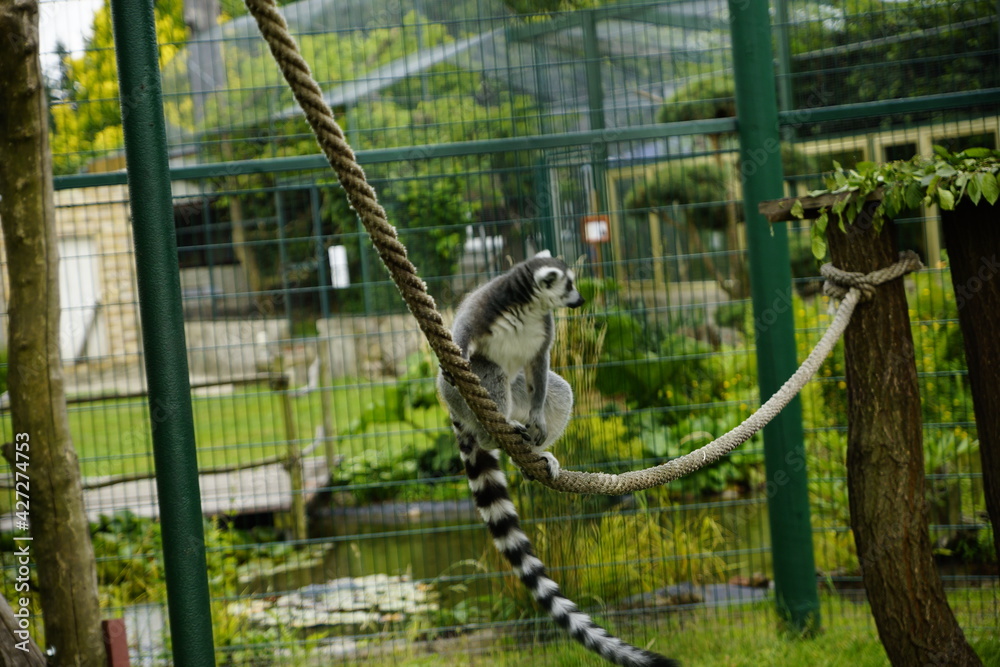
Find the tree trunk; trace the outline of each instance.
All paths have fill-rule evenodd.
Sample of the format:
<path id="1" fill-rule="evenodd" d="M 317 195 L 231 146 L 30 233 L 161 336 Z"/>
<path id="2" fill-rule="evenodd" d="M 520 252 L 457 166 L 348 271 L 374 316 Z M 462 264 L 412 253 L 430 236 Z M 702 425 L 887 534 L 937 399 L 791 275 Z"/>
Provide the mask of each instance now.
<path id="1" fill-rule="evenodd" d="M 980 447 L 986 506 L 994 531 L 993 536 L 996 553 L 1000 555 L 1000 337 L 996 330 L 997 318 L 1000 313 L 1000 208 L 983 203 L 979 207 L 964 201 L 954 212 L 943 212 L 943 229 L 965 349 Z"/>
<path id="2" fill-rule="evenodd" d="M 22 620 L 11 608 L 6 598 L 0 595 L 0 665 L 7 667 L 45 667 L 46 661 L 43 653 L 22 627 L 19 621 Z"/>
<path id="3" fill-rule="evenodd" d="M 256 249 L 248 240 L 244 223 L 245 219 L 241 191 L 240 177 L 227 178 L 226 187 L 231 193 L 229 197 L 229 203 L 231 223 L 231 235 L 233 251 L 244 272 L 252 298 L 259 308 L 262 300 L 263 283 L 262 272 L 257 258 Z M 228 161 L 235 160 L 231 143 L 223 142 L 221 148 L 224 158 Z"/>
<path id="4" fill-rule="evenodd" d="M 902 279 L 878 286 L 873 301 L 859 304 L 845 335 L 845 351 L 848 405 L 848 436 L 847 469 L 851 521 L 864 583 L 880 638 L 893 665 L 908 667 L 915 665 L 982 665 L 965 638 L 947 602 L 932 556 L 926 507 L 921 415 L 913 343 Z M 890 238 L 889 221 L 881 234 L 875 234 L 868 216 L 871 206 L 843 233 L 834 222 L 828 227 L 828 243 L 833 264 L 843 270 L 866 273 L 890 265 L 899 259 Z"/>
<path id="5" fill-rule="evenodd" d="M 15 442 L 27 444 L 28 465 L 17 471 L 29 476 L 30 530 L 34 541 L 28 542 L 36 564 L 46 643 L 54 648 L 57 664 L 99 667 L 104 659 L 94 554 L 84 509 L 79 467 L 69 434 L 59 348 L 59 316 L 58 269 L 51 168 L 47 131 L 48 115 L 38 52 L 38 0 L 0 0 L 0 136 L 0 221 L 5 239 L 10 283 L 8 380 Z"/>
<path id="6" fill-rule="evenodd" d="M 234 193 L 229 195 L 233 252 L 243 269 L 248 283 L 248 287 L 255 301 L 259 303 L 262 298 L 263 285 L 262 272 L 256 254 L 257 250 L 247 237 L 245 226 L 245 218 L 240 194 Z M 234 184 L 233 189 L 239 188 Z"/>

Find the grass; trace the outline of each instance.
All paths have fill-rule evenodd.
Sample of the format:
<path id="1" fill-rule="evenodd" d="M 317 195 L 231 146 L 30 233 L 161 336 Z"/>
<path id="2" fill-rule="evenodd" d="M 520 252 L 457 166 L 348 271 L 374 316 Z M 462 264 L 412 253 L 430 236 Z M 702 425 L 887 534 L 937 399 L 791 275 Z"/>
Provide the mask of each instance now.
<path id="1" fill-rule="evenodd" d="M 199 464 L 202 468 L 250 462 L 287 452 L 288 441 L 280 395 L 263 384 L 238 387 L 230 394 L 194 396 L 192 405 Z M 69 406 L 69 426 L 85 477 L 150 472 L 153 468 L 151 422 L 145 399 L 119 399 Z M 421 430 L 440 428 L 447 424 L 443 410 L 434 408 L 406 416 L 408 420 L 380 420 L 358 426 L 357 420 L 364 411 L 383 400 L 381 395 L 393 383 L 361 385 L 343 381 L 330 389 L 336 451 L 350 457 L 372 447 L 392 455 L 407 446 L 426 447 L 432 441 Z M 305 396 L 293 398 L 295 437 L 303 448 L 312 442 L 316 428 L 323 423 L 321 399 L 317 391 Z M 0 420 L 5 439 L 12 439 L 9 413 Z M 162 418 L 161 413 L 154 409 L 152 423 Z"/>
<path id="2" fill-rule="evenodd" d="M 771 603 L 760 603 L 740 609 L 704 609 L 684 614 L 684 620 L 671 620 L 670 627 L 658 632 L 640 628 L 617 628 L 623 638 L 679 660 L 686 667 L 735 667 L 767 665 L 807 665 L 811 667 L 884 667 L 890 663 L 879 640 L 867 604 L 846 601 L 836 596 L 824 595 L 822 599 L 822 631 L 811 639 L 778 633 L 778 620 Z M 394 667 L 463 667 L 503 665 L 559 667 L 606 667 L 605 663 L 569 640 L 561 639 L 550 643 L 513 643 L 502 640 L 485 648 L 465 646 L 457 639 L 454 651 L 430 655 L 406 654 L 393 656 Z M 997 611 L 997 588 L 954 593 L 953 607 L 973 646 L 986 666 L 1000 666 L 1000 636 Z M 384 656 L 363 665 L 387 664 Z M 979 604 L 969 605 L 970 596 L 978 598 Z"/>

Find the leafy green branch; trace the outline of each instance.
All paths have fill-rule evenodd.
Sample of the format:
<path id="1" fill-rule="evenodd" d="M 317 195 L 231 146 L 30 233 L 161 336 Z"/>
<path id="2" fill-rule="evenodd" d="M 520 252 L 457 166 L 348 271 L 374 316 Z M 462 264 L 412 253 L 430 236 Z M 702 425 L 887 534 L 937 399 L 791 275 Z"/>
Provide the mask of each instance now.
<path id="1" fill-rule="evenodd" d="M 941 146 L 934 146 L 934 154 L 931 158 L 921 157 L 878 164 L 866 161 L 860 162 L 852 169 L 845 169 L 834 160 L 834 171 L 826 178 L 827 188 L 808 193 L 809 198 L 822 198 L 820 206 L 814 206 L 816 218 L 811 228 L 812 252 L 818 260 L 826 255 L 826 230 L 833 213 L 841 230 L 853 223 L 869 202 L 877 202 L 870 210 L 871 222 L 879 232 L 885 220 L 894 218 L 903 211 L 935 204 L 945 211 L 952 210 L 964 198 L 976 205 L 984 200 L 992 206 L 1000 197 L 1000 184 L 997 177 L 1000 172 L 1000 151 L 986 148 L 971 148 L 953 154 Z M 806 218 L 806 208 L 800 198 L 792 206 L 791 215 L 800 220 Z"/>

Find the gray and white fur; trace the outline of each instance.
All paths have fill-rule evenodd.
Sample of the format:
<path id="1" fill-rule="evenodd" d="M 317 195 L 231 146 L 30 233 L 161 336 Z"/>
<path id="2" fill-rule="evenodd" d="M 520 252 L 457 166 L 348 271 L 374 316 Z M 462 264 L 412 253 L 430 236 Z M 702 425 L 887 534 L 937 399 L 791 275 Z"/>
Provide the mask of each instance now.
<path id="1" fill-rule="evenodd" d="M 574 285 L 573 271 L 545 251 L 519 264 L 472 292 L 457 309 L 452 336 L 502 413 L 522 431 L 539 455 L 545 457 L 553 477 L 559 473 L 558 460 L 546 449 L 562 434 L 570 419 L 573 403 L 573 390 L 563 378 L 549 369 L 549 355 L 554 333 L 553 310 L 562 307 L 577 308 L 585 302 Z M 493 538 L 493 542 L 543 609 L 574 639 L 613 664 L 629 667 L 655 667 L 676 666 L 675 661 L 630 645 L 608 633 L 561 593 L 558 585 L 550 578 L 522 529 L 498 460 L 498 445 L 483 428 L 458 391 L 442 374 L 438 379 L 439 389 L 448 406 L 475 504 Z"/>

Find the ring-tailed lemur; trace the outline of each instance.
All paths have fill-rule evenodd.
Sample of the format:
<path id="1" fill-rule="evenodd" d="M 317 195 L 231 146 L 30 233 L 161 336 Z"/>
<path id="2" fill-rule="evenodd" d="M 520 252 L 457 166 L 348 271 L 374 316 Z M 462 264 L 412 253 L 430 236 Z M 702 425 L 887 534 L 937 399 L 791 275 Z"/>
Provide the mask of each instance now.
<path id="1" fill-rule="evenodd" d="M 558 461 L 545 450 L 563 433 L 572 412 L 573 394 L 569 383 L 549 369 L 549 353 L 554 331 L 552 312 L 559 307 L 579 308 L 585 301 L 574 286 L 574 274 L 565 263 L 544 251 L 473 291 L 457 309 L 452 336 L 502 414 L 519 427 L 541 456 L 545 457 L 553 475 L 559 475 Z M 497 443 L 488 435 L 455 387 L 441 374 L 437 385 L 448 406 L 474 501 L 493 538 L 493 542 L 540 605 L 577 641 L 614 664 L 630 667 L 676 666 L 677 662 L 630 645 L 605 631 L 560 592 L 559 586 L 547 576 L 543 563 L 535 556 L 532 545 L 520 527 L 519 518 L 507 489 L 506 478 L 499 465 Z"/>

